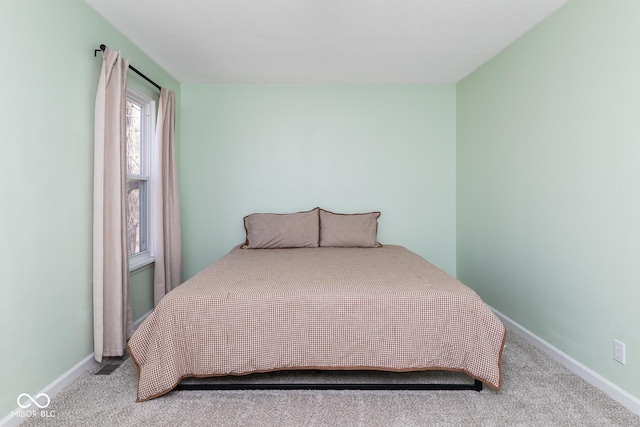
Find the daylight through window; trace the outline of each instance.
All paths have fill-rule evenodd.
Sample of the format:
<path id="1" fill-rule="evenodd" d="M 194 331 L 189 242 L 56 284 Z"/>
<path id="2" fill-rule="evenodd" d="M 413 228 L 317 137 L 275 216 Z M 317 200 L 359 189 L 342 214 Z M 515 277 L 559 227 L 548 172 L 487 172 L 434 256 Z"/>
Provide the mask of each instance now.
<path id="1" fill-rule="evenodd" d="M 152 125 L 152 113 L 154 109 L 154 101 L 144 95 L 130 89 L 127 94 L 126 113 L 126 142 L 127 148 L 126 152 L 127 170 L 127 235 L 128 253 L 130 257 L 130 264 L 134 267 L 151 258 L 150 243 L 150 229 L 149 200 L 151 173 L 150 156 Z"/>

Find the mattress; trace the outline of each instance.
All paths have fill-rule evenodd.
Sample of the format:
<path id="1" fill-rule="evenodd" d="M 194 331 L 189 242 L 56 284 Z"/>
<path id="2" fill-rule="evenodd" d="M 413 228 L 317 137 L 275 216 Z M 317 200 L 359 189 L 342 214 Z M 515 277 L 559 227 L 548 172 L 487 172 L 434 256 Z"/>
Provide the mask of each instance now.
<path id="1" fill-rule="evenodd" d="M 149 400 L 171 391 L 183 378 L 234 375 L 289 369 L 371 369 L 389 371 L 442 370 L 461 371 L 497 390 L 502 387 L 501 357 L 506 335 L 506 328 L 474 291 L 406 248 L 390 245 L 377 248 L 235 249 L 166 295 L 129 340 L 128 350 L 138 370 L 137 401 Z"/>

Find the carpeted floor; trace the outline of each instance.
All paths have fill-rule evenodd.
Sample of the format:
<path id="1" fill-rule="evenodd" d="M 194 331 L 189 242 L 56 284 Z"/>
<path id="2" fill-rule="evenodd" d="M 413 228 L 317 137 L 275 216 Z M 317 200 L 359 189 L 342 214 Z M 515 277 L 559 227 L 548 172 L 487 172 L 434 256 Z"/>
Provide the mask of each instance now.
<path id="1" fill-rule="evenodd" d="M 135 403 L 136 369 L 129 358 L 110 375 L 93 375 L 100 367 L 86 373 L 52 399 L 48 409 L 56 417 L 27 419 L 21 426 L 189 426 L 198 425 L 221 426 L 457 426 L 469 425 L 492 426 L 640 426 L 640 418 L 511 332 L 508 337 L 503 357 L 504 387 L 499 393 L 486 388 L 480 393 L 472 391 L 180 391 L 143 403 Z M 409 382 L 428 381 L 460 382 L 469 377 L 443 373 L 381 374 L 358 372 L 344 381 L 405 381 Z M 258 380 L 285 381 L 304 381 L 317 374 L 279 373 L 262 375 Z M 321 377 L 323 381 L 343 380 L 345 373 L 332 373 Z"/>

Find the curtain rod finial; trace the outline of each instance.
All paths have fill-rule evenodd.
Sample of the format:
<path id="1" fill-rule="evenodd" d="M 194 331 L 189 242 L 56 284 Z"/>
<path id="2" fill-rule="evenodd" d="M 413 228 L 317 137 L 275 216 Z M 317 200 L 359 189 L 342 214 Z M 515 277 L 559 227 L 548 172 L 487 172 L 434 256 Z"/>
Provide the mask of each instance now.
<path id="1" fill-rule="evenodd" d="M 100 47 L 100 49 L 94 49 L 94 57 L 98 56 L 97 55 L 97 52 L 102 51 L 103 53 L 106 49 L 106 45 L 102 44 L 98 47 Z"/>

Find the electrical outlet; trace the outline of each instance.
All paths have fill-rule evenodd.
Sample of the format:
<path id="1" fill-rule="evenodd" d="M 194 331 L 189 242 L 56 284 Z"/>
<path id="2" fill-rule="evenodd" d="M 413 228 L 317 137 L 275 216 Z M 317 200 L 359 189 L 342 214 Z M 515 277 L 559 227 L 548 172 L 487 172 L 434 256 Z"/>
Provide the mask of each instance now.
<path id="1" fill-rule="evenodd" d="M 625 344 L 622 342 L 618 340 L 614 339 L 613 348 L 613 359 L 618 362 L 624 365 L 625 363 Z"/>

